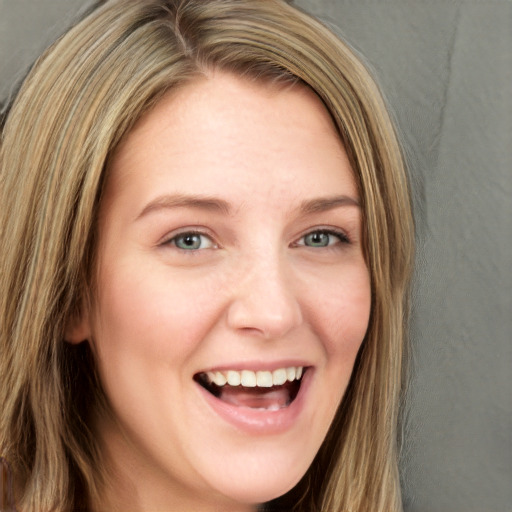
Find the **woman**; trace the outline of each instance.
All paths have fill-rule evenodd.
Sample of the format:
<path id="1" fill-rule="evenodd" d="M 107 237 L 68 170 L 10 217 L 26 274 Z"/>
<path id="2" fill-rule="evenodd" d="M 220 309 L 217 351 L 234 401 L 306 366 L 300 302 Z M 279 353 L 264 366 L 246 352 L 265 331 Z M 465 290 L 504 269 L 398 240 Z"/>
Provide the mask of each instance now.
<path id="1" fill-rule="evenodd" d="M 283 1 L 111 0 L 101 4 L 46 52 L 28 76 L 5 122 L 1 152 L 2 208 L 1 337 L 1 405 L 0 452 L 12 466 L 18 510 L 255 510 L 388 511 L 401 509 L 397 464 L 397 413 L 402 379 L 403 341 L 406 295 L 412 256 L 412 226 L 406 179 L 396 138 L 378 90 L 352 51 L 317 21 Z"/>

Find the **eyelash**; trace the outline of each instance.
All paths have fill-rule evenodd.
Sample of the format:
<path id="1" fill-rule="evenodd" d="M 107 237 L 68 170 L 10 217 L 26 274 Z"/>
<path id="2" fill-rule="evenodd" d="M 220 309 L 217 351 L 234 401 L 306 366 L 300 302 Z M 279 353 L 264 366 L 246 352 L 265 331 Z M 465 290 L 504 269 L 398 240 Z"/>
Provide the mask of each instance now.
<path id="1" fill-rule="evenodd" d="M 184 231 L 177 234 L 162 243 L 163 246 L 171 245 L 175 247 L 179 250 L 183 252 L 192 253 L 197 252 L 201 248 L 193 249 L 185 249 L 177 246 L 176 241 L 181 238 L 198 236 L 196 237 L 207 238 L 211 243 L 211 247 L 206 248 L 216 248 L 217 244 L 213 240 L 211 236 L 201 231 L 195 230 L 187 230 L 189 231 Z"/>
<path id="2" fill-rule="evenodd" d="M 304 234 L 299 240 L 303 240 L 308 236 L 316 234 L 332 236 L 338 239 L 338 243 L 329 244 L 325 246 L 316 246 L 318 247 L 311 246 L 307 246 L 303 243 L 295 242 L 294 246 L 302 246 L 316 248 L 332 249 L 339 244 L 349 244 L 352 242 L 347 235 L 342 231 L 333 229 L 321 228 L 319 229 L 315 229 Z"/>
<path id="3" fill-rule="evenodd" d="M 292 247 L 302 246 L 303 247 L 323 249 L 333 249 L 340 244 L 350 244 L 351 241 L 345 232 L 339 230 L 323 228 L 319 228 L 308 232 L 301 236 L 298 241 L 293 243 Z M 210 235 L 198 230 L 188 230 L 177 234 L 161 243 L 162 246 L 172 245 L 182 252 L 193 253 L 203 250 L 213 248 L 218 248 L 218 245 L 214 241 Z M 185 249 L 177 245 L 177 240 L 181 238 L 190 237 L 195 237 L 193 236 L 209 239 L 211 246 L 203 248 L 199 247 L 197 248 Z M 332 236 L 338 240 L 337 243 L 329 243 L 324 246 L 309 246 L 302 242 L 308 236 L 318 234 Z"/>

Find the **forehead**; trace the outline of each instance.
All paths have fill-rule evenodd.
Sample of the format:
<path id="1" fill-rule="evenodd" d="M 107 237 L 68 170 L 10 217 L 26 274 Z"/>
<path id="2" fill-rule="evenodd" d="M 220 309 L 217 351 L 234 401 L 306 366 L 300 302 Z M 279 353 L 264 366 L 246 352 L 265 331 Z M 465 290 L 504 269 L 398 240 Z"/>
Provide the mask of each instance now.
<path id="1" fill-rule="evenodd" d="M 336 187 L 342 184 L 347 194 L 357 195 L 353 174 L 344 149 L 330 115 L 321 101 L 310 89 L 302 85 L 286 86 L 250 81 L 224 73 L 217 73 L 212 76 L 200 78 L 185 86 L 171 92 L 140 120 L 117 149 L 111 164 L 108 189 L 119 193 L 135 181 L 141 195 L 154 193 L 148 189 L 159 187 L 169 192 L 188 192 L 187 188 L 194 187 L 205 194 L 219 194 L 219 184 L 224 192 L 242 187 L 243 177 L 256 179 L 257 183 L 286 191 L 305 192 L 319 187 L 318 193 L 324 193 L 326 187 Z M 253 187 L 254 183 L 248 180 L 246 186 Z"/>

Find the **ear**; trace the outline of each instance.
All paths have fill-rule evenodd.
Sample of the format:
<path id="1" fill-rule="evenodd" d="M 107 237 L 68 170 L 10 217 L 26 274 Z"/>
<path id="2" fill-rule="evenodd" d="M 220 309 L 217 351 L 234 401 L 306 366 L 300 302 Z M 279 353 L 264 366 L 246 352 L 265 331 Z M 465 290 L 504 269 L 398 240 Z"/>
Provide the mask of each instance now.
<path id="1" fill-rule="evenodd" d="M 89 309 L 84 304 L 78 312 L 69 317 L 66 324 L 64 336 L 66 342 L 73 344 L 77 344 L 89 340 L 91 337 L 91 331 Z"/>

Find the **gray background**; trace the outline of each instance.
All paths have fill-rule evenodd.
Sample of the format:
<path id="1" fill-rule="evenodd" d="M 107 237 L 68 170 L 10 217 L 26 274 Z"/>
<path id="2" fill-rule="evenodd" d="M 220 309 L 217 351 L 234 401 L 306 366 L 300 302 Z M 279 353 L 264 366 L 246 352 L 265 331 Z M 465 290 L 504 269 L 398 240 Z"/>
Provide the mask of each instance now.
<path id="1" fill-rule="evenodd" d="M 415 282 L 412 333 L 412 374 L 408 400 L 402 468 L 406 512 L 512 512 L 512 89 L 512 0 L 297 0 L 300 4 L 337 28 L 365 56 L 381 84 L 396 117 L 409 159 L 414 193 L 418 239 L 418 262 Z M 0 0 L 0 98 L 6 98 L 36 55 L 66 27 L 71 19 L 87 2 L 76 0 Z"/>

